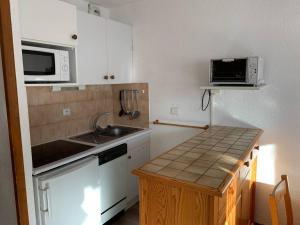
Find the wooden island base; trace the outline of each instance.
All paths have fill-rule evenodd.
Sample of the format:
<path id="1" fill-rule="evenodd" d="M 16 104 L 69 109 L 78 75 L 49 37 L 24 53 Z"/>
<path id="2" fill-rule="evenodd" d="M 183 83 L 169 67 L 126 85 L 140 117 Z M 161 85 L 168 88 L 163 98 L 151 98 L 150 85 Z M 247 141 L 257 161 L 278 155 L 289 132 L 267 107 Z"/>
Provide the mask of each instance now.
<path id="1" fill-rule="evenodd" d="M 140 225 L 246 225 L 253 224 L 256 169 L 256 164 L 257 158 L 252 163 L 250 171 L 244 180 L 239 179 L 240 171 L 236 174 L 226 192 L 221 196 L 211 195 L 195 188 L 187 187 L 170 182 L 159 178 L 147 177 L 140 177 L 139 181 L 140 203 Z"/>
<path id="2" fill-rule="evenodd" d="M 254 213 L 255 186 L 258 148 L 257 143 L 258 139 L 262 132 L 259 132 L 252 140 L 249 146 L 239 158 L 239 160 L 236 164 L 228 173 L 221 184 L 216 187 L 212 187 L 215 183 L 207 183 L 210 185 L 200 185 L 199 182 L 190 182 L 182 180 L 177 174 L 172 177 L 173 170 L 163 170 L 170 172 L 169 176 L 164 176 L 160 172 L 148 171 L 156 168 L 155 165 L 151 167 L 148 165 L 157 162 L 166 162 L 155 159 L 148 164 L 132 172 L 139 177 L 140 209 L 140 225 L 249 225 L 253 223 Z M 188 174 L 181 171 L 179 174 Z"/>

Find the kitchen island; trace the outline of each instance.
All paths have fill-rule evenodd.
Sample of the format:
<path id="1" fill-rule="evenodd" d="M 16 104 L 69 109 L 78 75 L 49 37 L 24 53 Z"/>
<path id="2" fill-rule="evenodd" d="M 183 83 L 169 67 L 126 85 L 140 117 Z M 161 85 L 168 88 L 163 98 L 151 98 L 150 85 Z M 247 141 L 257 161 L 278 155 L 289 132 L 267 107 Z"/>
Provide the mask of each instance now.
<path id="1" fill-rule="evenodd" d="M 252 129 L 232 127 L 214 126 L 166 152 L 137 169 L 133 173 L 139 177 L 140 207 L 140 225 L 220 225 L 251 224 L 253 220 L 256 172 L 258 141 L 263 131 L 259 129 Z"/>

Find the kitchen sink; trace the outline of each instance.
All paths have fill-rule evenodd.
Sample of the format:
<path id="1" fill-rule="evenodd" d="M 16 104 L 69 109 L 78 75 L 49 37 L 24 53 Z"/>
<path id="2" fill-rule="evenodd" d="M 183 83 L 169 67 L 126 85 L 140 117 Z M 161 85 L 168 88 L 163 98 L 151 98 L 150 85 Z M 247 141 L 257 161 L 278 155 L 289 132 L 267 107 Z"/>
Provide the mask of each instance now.
<path id="1" fill-rule="evenodd" d="M 137 132 L 142 130 L 143 129 L 129 127 L 121 126 L 108 126 L 107 128 L 103 129 L 98 129 L 92 132 L 91 132 L 71 138 L 73 140 L 79 141 L 96 144 L 101 144 L 118 138 Z"/>
<path id="2" fill-rule="evenodd" d="M 130 129 L 129 129 L 125 127 L 118 127 L 110 126 L 102 130 L 97 130 L 96 133 L 100 135 L 112 137 L 116 137 L 123 136 L 129 133 L 130 133 L 130 132 L 132 128 Z"/>

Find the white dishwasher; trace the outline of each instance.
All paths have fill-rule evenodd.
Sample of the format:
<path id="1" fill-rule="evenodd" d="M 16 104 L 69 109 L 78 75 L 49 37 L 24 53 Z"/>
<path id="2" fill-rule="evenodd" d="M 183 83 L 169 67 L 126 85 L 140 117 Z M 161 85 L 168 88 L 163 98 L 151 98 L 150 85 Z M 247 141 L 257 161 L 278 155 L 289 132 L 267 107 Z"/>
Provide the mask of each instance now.
<path id="1" fill-rule="evenodd" d="M 127 176 L 127 144 L 123 144 L 118 146 L 100 153 L 98 154 L 99 164 L 99 168 L 101 183 L 101 192 L 100 196 L 101 208 L 101 219 L 102 223 L 105 223 L 117 214 L 126 208 L 126 198 Z"/>

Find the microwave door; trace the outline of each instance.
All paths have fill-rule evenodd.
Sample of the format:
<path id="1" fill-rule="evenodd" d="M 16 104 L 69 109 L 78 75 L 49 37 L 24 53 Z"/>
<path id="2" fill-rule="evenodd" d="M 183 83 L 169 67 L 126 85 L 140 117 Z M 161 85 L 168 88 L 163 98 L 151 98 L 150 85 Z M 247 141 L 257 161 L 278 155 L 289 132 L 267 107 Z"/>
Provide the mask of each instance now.
<path id="1" fill-rule="evenodd" d="M 232 60 L 214 60 L 212 63 L 213 70 L 212 73 L 212 82 L 216 84 L 224 84 L 228 83 L 233 84 L 233 83 L 238 84 L 243 84 L 247 82 L 247 59 L 234 59 Z"/>
<path id="2" fill-rule="evenodd" d="M 58 52 L 54 50 L 52 51 L 43 51 L 39 49 L 30 50 L 28 49 L 23 49 L 22 51 L 25 81 L 60 81 L 60 65 Z"/>

